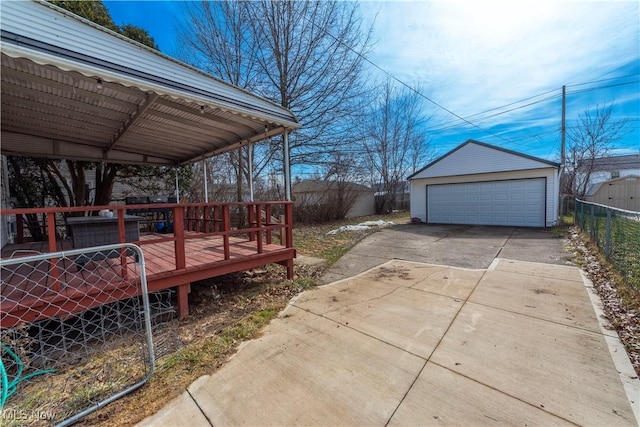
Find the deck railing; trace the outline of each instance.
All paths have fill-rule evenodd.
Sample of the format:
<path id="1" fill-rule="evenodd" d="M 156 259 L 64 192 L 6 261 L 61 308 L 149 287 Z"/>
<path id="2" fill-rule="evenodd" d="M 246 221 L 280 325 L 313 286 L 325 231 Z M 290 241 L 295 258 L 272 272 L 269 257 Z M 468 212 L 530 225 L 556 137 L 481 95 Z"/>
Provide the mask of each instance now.
<path id="1" fill-rule="evenodd" d="M 48 253 L 112 244 L 133 243 L 141 247 L 149 261 L 147 265 L 150 292 L 174 287 L 177 291 L 178 315 L 182 318 L 189 314 L 188 297 L 191 282 L 274 263 L 285 266 L 289 280 L 294 277 L 293 219 L 292 202 L 263 202 L 120 205 L 87 207 L 14 209 L 0 210 L 0 221 L 14 220 L 16 225 L 13 245 L 2 248 L 2 259 L 33 255 L 34 251 Z M 51 280 L 52 291 L 58 291 L 62 280 L 62 260 L 53 256 L 48 262 L 47 275 Z M 127 278 L 127 264 L 136 261 L 132 254 L 121 248 L 120 253 L 108 255 L 110 265 L 120 267 L 122 278 Z M 93 260 L 80 256 L 73 260 L 78 274 L 84 274 L 86 265 L 90 270 L 95 267 Z M 100 210 L 111 210 L 113 214 L 98 216 Z M 5 305 L 11 302 L 0 292 Z"/>
<path id="2" fill-rule="evenodd" d="M 211 236 L 220 236 L 224 243 L 224 259 L 228 260 L 230 256 L 230 237 L 240 237 L 256 242 L 256 253 L 262 253 L 263 244 L 278 244 L 288 248 L 293 248 L 293 221 L 292 202 L 280 201 L 261 202 L 162 204 L 123 205 L 47 208 L 24 208 L 0 210 L 0 215 L 3 221 L 7 221 L 8 216 L 15 216 L 15 244 L 40 239 L 47 241 L 46 248 L 48 252 L 56 252 L 59 248 L 59 242 L 66 239 L 69 233 L 66 222 L 67 217 L 97 215 L 100 210 L 110 210 L 117 219 L 117 241 L 105 243 L 127 243 L 125 216 L 128 211 L 135 210 L 138 216 L 142 211 L 155 212 L 169 212 L 171 216 L 162 218 L 142 215 L 141 221 L 152 232 L 138 241 L 130 242 L 143 246 L 150 244 L 172 241 L 174 245 L 176 270 L 184 269 L 186 264 L 185 240 Z M 162 232 L 153 232 L 155 223 L 164 222 Z M 275 216 L 281 220 L 275 221 Z"/>

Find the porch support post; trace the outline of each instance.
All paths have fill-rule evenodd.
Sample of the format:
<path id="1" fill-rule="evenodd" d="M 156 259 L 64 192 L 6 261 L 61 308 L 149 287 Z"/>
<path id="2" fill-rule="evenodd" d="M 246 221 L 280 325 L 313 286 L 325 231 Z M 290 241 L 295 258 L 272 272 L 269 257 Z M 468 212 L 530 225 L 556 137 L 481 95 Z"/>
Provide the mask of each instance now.
<path id="1" fill-rule="evenodd" d="M 249 183 L 250 197 L 249 201 L 252 202 L 254 201 L 254 192 L 253 171 L 253 150 L 251 145 L 247 146 L 248 152 L 248 163 L 249 179 Z"/>
<path id="2" fill-rule="evenodd" d="M 204 199 L 205 203 L 208 203 L 208 185 L 207 172 L 206 159 L 203 158 L 202 162 L 203 170 L 204 193 Z"/>
<path id="3" fill-rule="evenodd" d="M 290 162 L 289 143 L 288 136 L 288 132 L 286 129 L 283 135 L 283 148 L 284 152 L 283 163 L 285 186 L 285 193 L 286 201 L 291 201 L 291 185 Z"/>
<path id="4" fill-rule="evenodd" d="M 176 202 L 179 203 L 180 203 L 179 183 L 178 168 L 179 167 L 175 167 L 175 190 Z"/>

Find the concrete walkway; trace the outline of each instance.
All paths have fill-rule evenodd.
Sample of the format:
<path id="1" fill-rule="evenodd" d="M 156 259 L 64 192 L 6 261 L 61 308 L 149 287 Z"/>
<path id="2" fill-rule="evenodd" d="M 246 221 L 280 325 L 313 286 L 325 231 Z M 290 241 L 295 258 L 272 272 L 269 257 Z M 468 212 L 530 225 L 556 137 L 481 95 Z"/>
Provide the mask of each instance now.
<path id="1" fill-rule="evenodd" d="M 421 244 L 434 252 L 434 246 L 449 239 L 468 239 L 458 247 L 458 263 L 475 263 L 491 257 L 486 266 L 472 269 L 403 260 L 390 260 L 367 271 L 298 295 L 280 315 L 266 327 L 262 337 L 244 344 L 235 356 L 213 375 L 200 378 L 160 412 L 139 425 L 168 426 L 191 425 L 503 425 L 636 425 L 640 384 L 615 333 L 601 327 L 592 300 L 595 296 L 578 268 L 565 265 L 561 255 L 551 264 L 494 257 L 516 247 L 537 244 L 536 257 L 556 256 L 551 249 L 542 254 L 539 247 L 558 243 L 531 230 L 531 238 L 509 243 L 514 236 L 527 230 L 467 228 L 444 232 L 439 241 L 431 236 L 405 236 L 403 256 L 421 255 Z M 370 236 L 380 240 L 389 231 L 390 242 L 396 242 L 401 231 L 395 228 Z M 345 257 L 341 271 L 363 268 Z M 436 256 L 446 258 L 455 254 L 443 246 Z M 365 259 L 365 264 L 385 251 L 378 240 L 376 254 Z"/>

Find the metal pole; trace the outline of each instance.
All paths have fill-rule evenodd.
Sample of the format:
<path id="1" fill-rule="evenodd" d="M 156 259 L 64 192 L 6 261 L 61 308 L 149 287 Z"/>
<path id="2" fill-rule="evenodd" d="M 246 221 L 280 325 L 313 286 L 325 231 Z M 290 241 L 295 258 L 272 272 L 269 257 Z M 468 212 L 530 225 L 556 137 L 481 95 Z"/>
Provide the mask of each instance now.
<path id="1" fill-rule="evenodd" d="M 203 159 L 202 162 L 203 169 L 204 189 L 204 197 L 205 203 L 208 203 L 208 185 L 207 172 L 206 159 Z"/>
<path id="2" fill-rule="evenodd" d="M 254 192 L 253 171 L 253 148 L 250 144 L 248 147 L 248 162 L 249 180 L 250 202 L 254 202 Z"/>
<path id="3" fill-rule="evenodd" d="M 606 211 L 607 215 L 606 220 L 605 241 L 605 252 L 606 258 L 609 258 L 611 253 L 611 209 L 607 209 Z"/>
<path id="4" fill-rule="evenodd" d="M 289 146 L 288 135 L 288 131 L 285 130 L 284 135 L 284 148 L 283 146 L 284 152 L 284 160 L 283 158 L 284 165 L 285 193 L 286 201 L 291 201 L 291 187 L 290 164 Z"/>
<path id="5" fill-rule="evenodd" d="M 180 203 L 179 181 L 178 172 L 178 167 L 176 167 L 175 170 L 175 188 L 176 202 L 179 203 Z"/>

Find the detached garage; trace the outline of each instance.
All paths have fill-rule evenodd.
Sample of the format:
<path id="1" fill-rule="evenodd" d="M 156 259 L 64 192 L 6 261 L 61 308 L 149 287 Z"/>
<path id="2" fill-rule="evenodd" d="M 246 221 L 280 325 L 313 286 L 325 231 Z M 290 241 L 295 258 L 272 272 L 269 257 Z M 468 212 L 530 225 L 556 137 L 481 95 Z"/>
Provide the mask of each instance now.
<path id="1" fill-rule="evenodd" d="M 559 181 L 558 180 L 558 164 L 553 162 L 472 140 L 469 140 L 431 163 L 408 178 L 411 184 L 411 216 L 419 218 L 425 223 L 543 227 L 554 226 L 557 222 Z"/>

